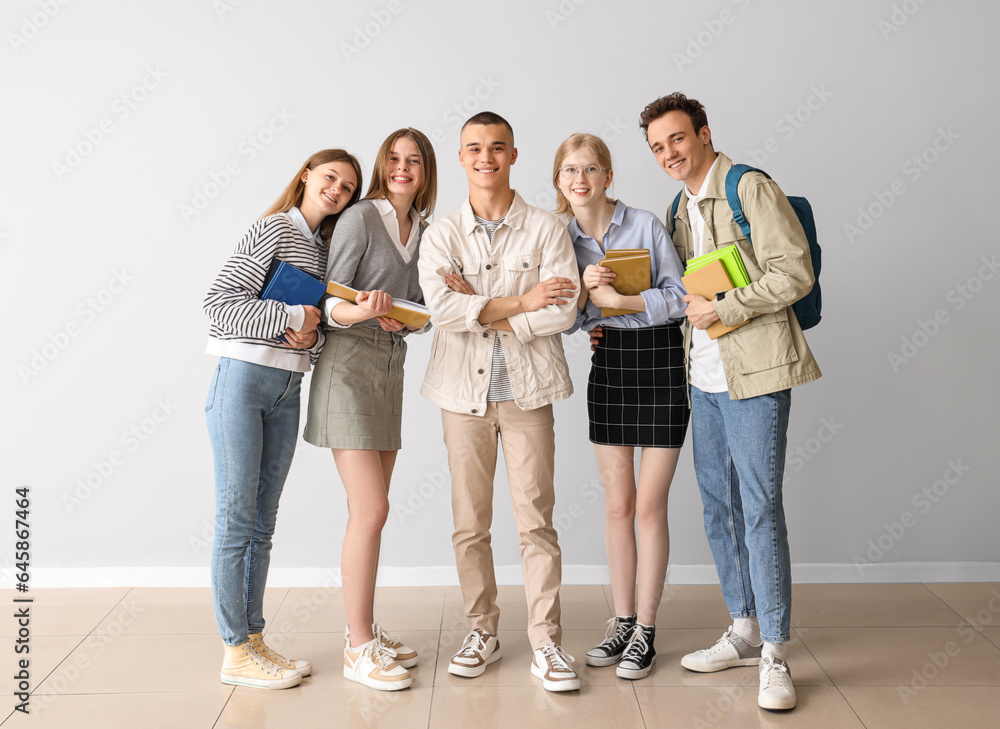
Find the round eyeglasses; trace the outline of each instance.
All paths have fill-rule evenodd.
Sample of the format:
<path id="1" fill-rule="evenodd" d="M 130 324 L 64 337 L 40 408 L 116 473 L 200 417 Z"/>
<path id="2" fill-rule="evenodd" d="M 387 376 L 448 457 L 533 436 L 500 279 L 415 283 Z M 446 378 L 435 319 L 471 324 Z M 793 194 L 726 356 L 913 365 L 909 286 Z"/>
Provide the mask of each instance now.
<path id="1" fill-rule="evenodd" d="M 563 166 L 559 168 L 560 177 L 564 179 L 571 179 L 576 177 L 578 173 L 582 172 L 586 178 L 593 178 L 597 177 L 604 171 L 602 166 L 591 164 L 582 167 L 573 165 Z"/>

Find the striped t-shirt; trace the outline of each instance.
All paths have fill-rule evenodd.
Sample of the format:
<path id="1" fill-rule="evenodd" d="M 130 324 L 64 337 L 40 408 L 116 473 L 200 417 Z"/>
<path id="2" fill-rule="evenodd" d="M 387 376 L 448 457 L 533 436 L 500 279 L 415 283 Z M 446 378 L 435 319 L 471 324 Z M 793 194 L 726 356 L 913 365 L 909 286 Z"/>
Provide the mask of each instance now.
<path id="1" fill-rule="evenodd" d="M 494 332 L 491 373 L 489 388 L 487 394 L 487 402 L 500 402 L 513 400 L 514 398 L 499 334 Z M 483 226 L 491 245 L 495 231 L 504 220 L 505 216 L 499 220 L 489 221 L 474 215 L 476 222 Z"/>

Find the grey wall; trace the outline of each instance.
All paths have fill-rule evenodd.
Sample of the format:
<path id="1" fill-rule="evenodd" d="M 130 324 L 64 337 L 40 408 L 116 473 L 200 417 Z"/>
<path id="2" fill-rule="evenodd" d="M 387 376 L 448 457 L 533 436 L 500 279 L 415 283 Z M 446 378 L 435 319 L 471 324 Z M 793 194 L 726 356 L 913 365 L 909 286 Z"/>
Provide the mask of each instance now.
<path id="1" fill-rule="evenodd" d="M 14 486 L 32 487 L 32 564 L 48 584 L 127 581 L 204 582 L 213 507 L 211 456 L 201 409 L 215 361 L 203 353 L 208 326 L 200 305 L 207 286 L 246 228 L 275 198 L 304 158 L 317 149 L 342 145 L 361 158 L 368 178 L 376 147 L 390 130 L 411 124 L 432 136 L 439 157 L 439 215 L 457 208 L 467 191 L 456 157 L 459 123 L 487 107 L 512 121 L 520 153 L 512 181 L 529 203 L 552 206 L 551 160 L 559 142 L 576 130 L 602 134 L 616 157 L 615 195 L 661 216 L 678 186 L 657 167 L 637 127 L 638 112 L 658 95 L 680 89 L 706 103 L 717 149 L 767 169 L 789 194 L 807 195 L 814 205 L 824 252 L 825 321 L 808 338 L 826 376 L 794 391 L 786 498 L 794 561 L 801 579 L 983 579 L 997 576 L 996 516 L 996 315 L 1000 283 L 994 228 L 998 49 L 993 34 L 1000 12 L 986 1 L 794 3 L 789 0 L 680 3 L 587 0 L 490 4 L 401 0 L 352 3 L 181 0 L 169 4 L 11 0 L 2 14 L 0 246 L 4 268 L 3 464 L 11 511 Z M 404 433 L 381 560 L 398 581 L 440 580 L 445 572 L 405 568 L 452 566 L 448 486 L 438 410 L 417 394 L 431 340 L 413 336 L 407 366 Z M 586 425 L 587 342 L 580 334 L 565 341 L 578 394 L 557 406 L 557 515 L 569 580 L 598 579 L 604 566 L 603 505 Z M 289 580 L 315 581 L 337 565 L 347 509 L 330 454 L 301 442 L 282 503 L 273 566 Z M 688 446 L 671 493 L 673 579 L 712 579 Z M 520 563 L 502 475 L 498 478 L 495 543 L 498 565 Z M 11 558 L 3 547 L 4 580 L 9 583 Z"/>

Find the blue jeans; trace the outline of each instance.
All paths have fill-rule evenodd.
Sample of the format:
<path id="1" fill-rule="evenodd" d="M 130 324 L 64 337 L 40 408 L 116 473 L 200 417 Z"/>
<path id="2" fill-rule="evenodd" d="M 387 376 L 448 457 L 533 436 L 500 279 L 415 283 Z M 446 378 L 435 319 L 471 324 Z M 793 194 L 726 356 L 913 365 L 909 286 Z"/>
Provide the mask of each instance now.
<path id="1" fill-rule="evenodd" d="M 729 393 L 707 393 L 691 386 L 694 465 L 703 503 L 705 530 L 715 561 L 724 597 L 732 618 L 758 617 L 762 640 L 782 644 L 790 639 L 791 581 L 789 548 L 782 499 L 782 484 L 787 442 L 790 389 L 742 400 L 730 400 Z"/>
<path id="2" fill-rule="evenodd" d="M 211 570 L 213 596 L 218 629 L 226 645 L 233 646 L 246 642 L 249 633 L 260 633 L 264 629 L 263 600 L 279 500 L 296 445 L 299 417 L 299 399 L 302 374 L 222 357 L 213 378 L 206 403 L 206 417 L 214 455 L 216 503 L 215 528 Z"/>

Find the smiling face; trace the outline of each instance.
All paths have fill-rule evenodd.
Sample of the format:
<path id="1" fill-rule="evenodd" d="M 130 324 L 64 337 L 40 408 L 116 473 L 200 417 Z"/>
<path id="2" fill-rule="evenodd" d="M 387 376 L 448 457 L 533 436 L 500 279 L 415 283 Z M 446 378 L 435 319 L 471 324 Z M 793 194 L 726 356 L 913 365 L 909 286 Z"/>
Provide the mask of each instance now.
<path id="1" fill-rule="evenodd" d="M 560 171 L 558 179 L 559 190 L 568 201 L 576 214 L 578 210 L 594 205 L 599 206 L 605 204 L 605 192 L 611 183 L 613 171 L 604 169 L 599 163 L 594 152 L 584 145 L 567 153 L 560 162 Z M 567 175 L 567 168 L 572 168 L 575 174 Z"/>
<path id="2" fill-rule="evenodd" d="M 485 190 L 509 190 L 510 166 L 516 162 L 517 151 L 513 144 L 512 135 L 503 124 L 482 125 L 469 124 L 462 130 L 459 154 L 459 159 L 467 174 L 470 185 Z"/>
<path id="3" fill-rule="evenodd" d="M 315 229 L 327 216 L 339 213 L 346 207 L 358 185 L 357 175 L 352 165 L 347 162 L 338 161 L 319 165 L 302 173 L 302 177 L 305 187 L 299 208 L 311 229 Z"/>
<path id="4" fill-rule="evenodd" d="M 423 179 L 423 167 L 420 153 L 416 143 L 408 137 L 402 135 L 393 144 L 387 160 L 385 172 L 387 190 L 390 195 L 397 195 L 402 197 L 415 198 L 421 187 Z"/>
<path id="5" fill-rule="evenodd" d="M 699 192 L 703 182 L 716 158 L 716 154 L 711 145 L 711 132 L 707 125 L 702 126 L 696 135 L 690 116 L 686 112 L 674 110 L 648 123 L 647 138 L 650 148 L 661 167 L 674 179 L 684 182 L 692 192 Z"/>

